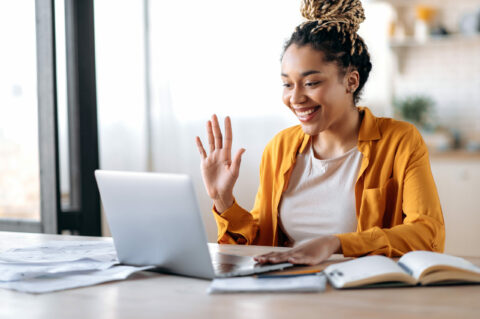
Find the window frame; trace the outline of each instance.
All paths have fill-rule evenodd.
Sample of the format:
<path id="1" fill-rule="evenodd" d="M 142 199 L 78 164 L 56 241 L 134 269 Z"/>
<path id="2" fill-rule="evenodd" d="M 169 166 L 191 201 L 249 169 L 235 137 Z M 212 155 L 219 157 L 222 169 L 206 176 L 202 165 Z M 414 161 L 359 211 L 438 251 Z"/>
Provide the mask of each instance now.
<path id="1" fill-rule="evenodd" d="M 54 0 L 35 0 L 36 32 L 37 62 L 38 124 L 40 183 L 40 221 L 21 219 L 0 218 L 0 231 L 39 232 L 54 234 L 68 231 L 73 234 L 97 236 L 101 236 L 100 199 L 93 172 L 99 168 L 95 60 L 93 0 L 65 0 L 66 45 L 67 65 L 68 131 L 70 165 L 69 170 L 70 178 L 71 204 L 67 207 L 61 207 L 59 156 L 57 95 L 55 25 L 55 13 Z"/>
<path id="2" fill-rule="evenodd" d="M 40 221 L 4 218 L 0 219 L 0 231 L 34 232 L 57 233 L 57 213 L 59 208 L 58 180 L 58 163 L 57 159 L 58 149 L 57 135 L 58 131 L 57 125 L 55 59 L 55 39 L 53 1 L 49 0 L 35 0 L 36 28 L 37 70 L 38 116 L 39 167 L 40 171 L 40 196 L 41 200 L 40 207 Z"/>

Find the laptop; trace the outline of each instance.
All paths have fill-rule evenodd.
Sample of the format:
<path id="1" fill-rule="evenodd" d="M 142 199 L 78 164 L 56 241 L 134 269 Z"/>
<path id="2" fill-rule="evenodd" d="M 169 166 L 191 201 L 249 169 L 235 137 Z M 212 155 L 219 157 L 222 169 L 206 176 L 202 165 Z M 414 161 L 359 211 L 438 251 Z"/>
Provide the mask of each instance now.
<path id="1" fill-rule="evenodd" d="M 148 173 L 96 170 L 95 174 L 103 206 L 112 235 L 119 261 L 123 264 L 140 266 L 153 265 L 158 271 L 187 276 L 207 279 L 249 275 L 283 269 L 294 265 L 288 263 L 259 265 L 251 257 L 239 256 L 209 251 L 206 235 L 191 179 L 188 175 L 159 173 Z"/>

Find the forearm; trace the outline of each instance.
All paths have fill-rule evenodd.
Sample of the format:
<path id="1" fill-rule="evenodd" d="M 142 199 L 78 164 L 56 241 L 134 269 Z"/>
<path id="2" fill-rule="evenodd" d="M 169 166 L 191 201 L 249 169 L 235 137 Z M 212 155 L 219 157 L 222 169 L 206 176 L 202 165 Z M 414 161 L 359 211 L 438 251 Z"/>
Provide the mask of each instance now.
<path id="1" fill-rule="evenodd" d="M 417 221 L 410 223 L 398 225 L 391 228 L 384 228 L 374 227 L 365 231 L 359 232 L 340 234 L 335 235 L 340 239 L 343 253 L 345 256 L 354 257 L 373 254 L 394 257 L 400 256 L 409 251 L 418 250 L 425 250 L 442 252 L 444 247 L 445 233 L 443 224 L 436 220 L 427 216 L 424 216 Z"/>
<path id="2" fill-rule="evenodd" d="M 234 198 L 233 194 L 229 194 L 231 195 L 225 195 L 216 199 L 213 200 L 214 208 L 215 211 L 221 214 L 222 213 L 231 207 L 234 203 Z"/>

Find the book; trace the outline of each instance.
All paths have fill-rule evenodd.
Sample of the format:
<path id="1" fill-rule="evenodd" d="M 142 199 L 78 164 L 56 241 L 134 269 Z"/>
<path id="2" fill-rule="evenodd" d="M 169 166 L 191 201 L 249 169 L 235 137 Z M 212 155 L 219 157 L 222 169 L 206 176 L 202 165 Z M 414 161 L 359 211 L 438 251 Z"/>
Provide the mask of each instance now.
<path id="1" fill-rule="evenodd" d="M 480 283 L 480 267 L 479 267 L 460 257 L 427 251 L 413 251 L 405 254 L 396 262 L 392 259 L 384 256 L 367 256 L 344 262 L 331 265 L 326 268 L 324 272 L 329 282 L 336 288 L 340 289 L 345 288 L 395 286 L 440 285 L 470 283 Z"/>

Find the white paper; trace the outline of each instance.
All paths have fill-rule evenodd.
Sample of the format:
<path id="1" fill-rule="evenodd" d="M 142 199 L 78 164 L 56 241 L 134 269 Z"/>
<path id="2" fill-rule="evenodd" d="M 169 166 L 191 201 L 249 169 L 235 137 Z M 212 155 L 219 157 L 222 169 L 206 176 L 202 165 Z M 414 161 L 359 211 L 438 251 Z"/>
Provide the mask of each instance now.
<path id="1" fill-rule="evenodd" d="M 0 287 L 30 293 L 43 293 L 93 285 L 105 282 L 124 279 L 135 272 L 152 268 L 152 266 L 141 267 L 123 266 L 113 266 L 119 263 L 112 240 L 101 241 L 52 241 L 30 247 L 11 249 L 0 253 Z"/>
<path id="2" fill-rule="evenodd" d="M 0 282 L 5 281 L 9 281 L 24 280 L 47 275 L 67 273 L 82 271 L 97 270 L 102 270 L 107 269 L 118 263 L 116 262 L 100 262 L 88 260 L 76 261 L 68 263 L 50 263 L 41 265 L 17 264 L 6 264 L 0 263 Z"/>
<path id="3" fill-rule="evenodd" d="M 325 290 L 326 283 L 326 279 L 324 275 L 319 274 L 317 275 L 311 275 L 275 277 L 263 278 L 254 276 L 230 278 L 214 279 L 207 290 L 207 292 L 211 294 L 215 293 L 248 292 L 317 292 Z"/>
<path id="4" fill-rule="evenodd" d="M 105 282 L 125 279 L 132 274 L 136 272 L 152 268 L 151 266 L 142 267 L 124 266 L 115 266 L 110 269 L 69 274 L 70 275 L 55 275 L 47 276 L 25 280 L 5 282 L 0 282 L 0 288 L 5 288 L 28 293 L 44 293 L 74 288 L 82 287 L 99 284 Z"/>
<path id="5" fill-rule="evenodd" d="M 81 271 L 104 270 L 109 268 L 118 263 L 116 252 L 112 241 L 52 241 L 40 245 L 24 248 L 11 249 L 0 254 L 0 282 L 4 282 L 29 279 L 49 275 L 76 272 Z"/>
<path id="6" fill-rule="evenodd" d="M 66 262 L 90 259 L 98 261 L 117 261 L 116 252 L 112 241 L 50 241 L 42 244 L 23 248 L 10 249 L 4 252 L 0 253 L 0 262 L 5 262 L 10 263 L 14 262 L 21 263 L 41 263 Z"/>

